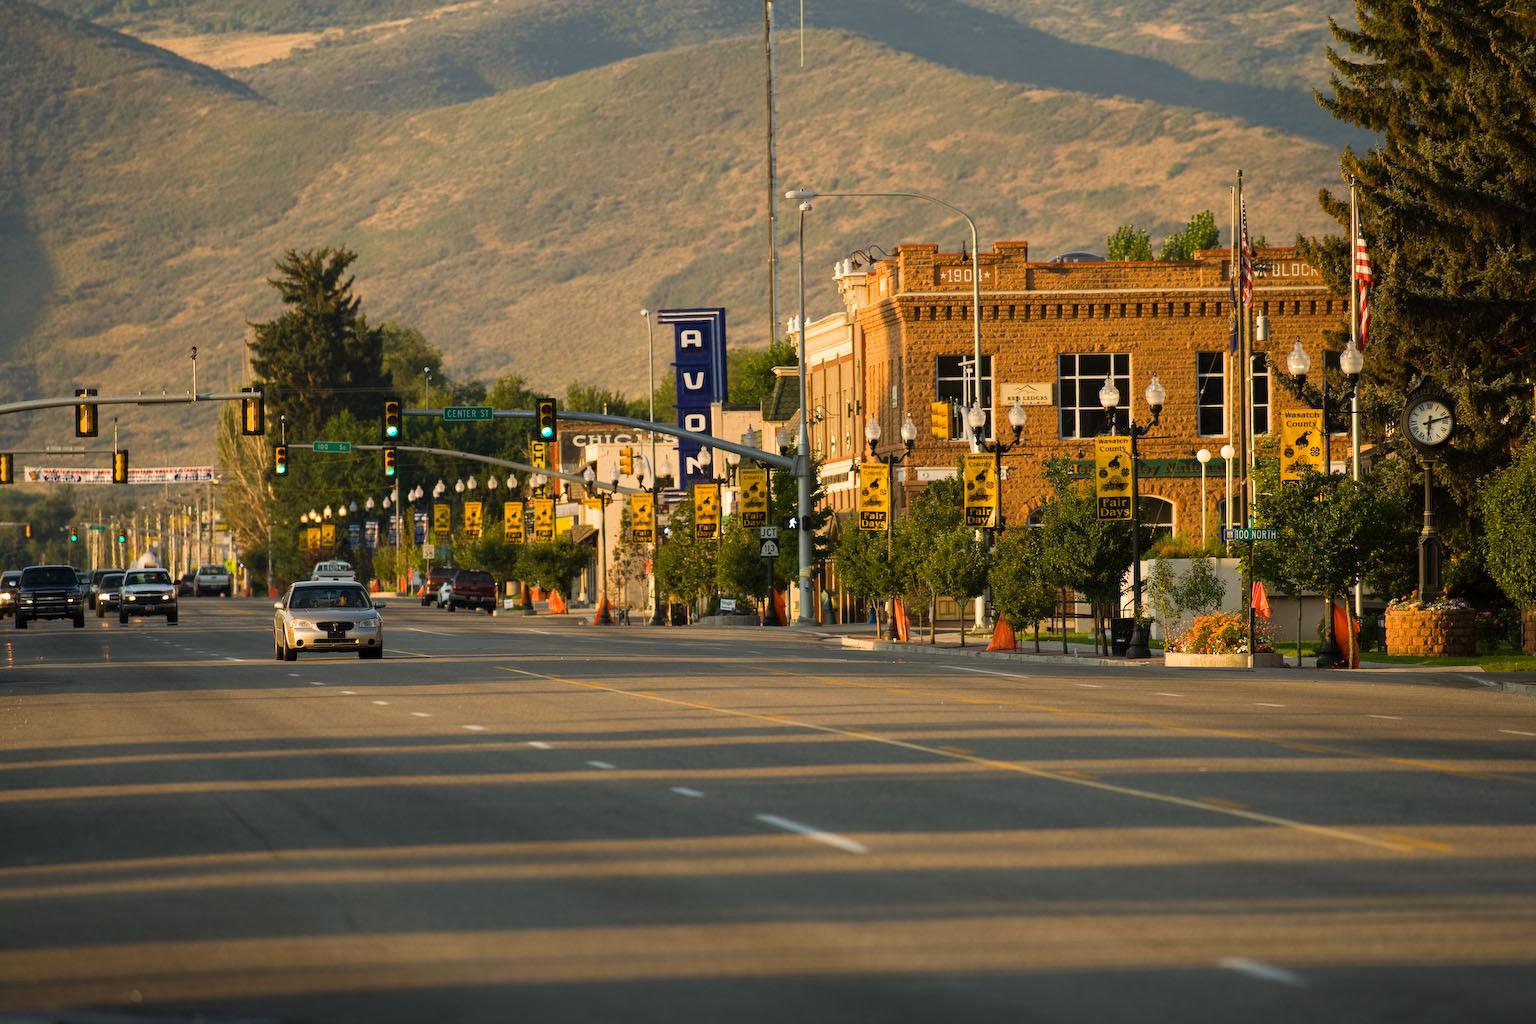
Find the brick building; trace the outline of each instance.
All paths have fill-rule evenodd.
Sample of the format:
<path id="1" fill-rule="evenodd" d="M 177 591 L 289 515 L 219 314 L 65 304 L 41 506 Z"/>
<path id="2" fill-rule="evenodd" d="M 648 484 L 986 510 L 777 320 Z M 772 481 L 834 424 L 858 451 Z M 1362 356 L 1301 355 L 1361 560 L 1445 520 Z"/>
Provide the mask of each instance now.
<path id="1" fill-rule="evenodd" d="M 1003 455 L 1005 521 L 1021 523 L 1046 492 L 1044 466 L 1049 457 L 1092 458 L 1093 439 L 1106 424 L 1097 394 L 1110 373 L 1119 388 L 1121 430 L 1129 412 L 1141 423 L 1149 418 L 1142 393 L 1155 373 L 1169 395 L 1159 425 L 1141 441 L 1143 498 L 1150 498 L 1158 524 L 1198 542 L 1201 528 L 1199 448 L 1210 450 L 1205 504 L 1212 538 L 1218 535 L 1224 495 L 1223 443 L 1238 447 L 1235 359 L 1227 356 L 1231 317 L 1228 251 L 1215 249 L 1181 262 L 1030 262 L 1026 242 L 1000 242 L 981 256 L 981 398 L 990 428 L 994 409 L 1008 439 L 1007 411 L 1018 396 L 1028 416 L 1019 446 Z M 961 402 L 973 373 L 971 260 L 929 244 L 908 244 L 868 268 L 839 264 L 836 275 L 845 310 L 809 324 L 807 346 L 812 447 L 824 457 L 828 500 L 837 511 L 851 510 L 853 491 L 847 480 L 864 447 L 864 423 L 873 415 L 882 427 L 881 453 L 899 450 L 899 428 L 906 414 L 919 424 L 918 444 L 899 475 L 906 499 L 929 480 L 951 474 L 967 442 L 934 440 L 927 429 L 931 402 Z M 1268 340 L 1255 343 L 1254 417 L 1258 435 L 1278 427 L 1278 410 L 1298 405 L 1286 389 L 1271 385 L 1269 362 L 1281 368 L 1296 339 L 1310 352 L 1314 368 L 1323 364 L 1323 331 L 1347 327 L 1348 300 L 1329 291 L 1316 271 L 1288 247 L 1261 250 L 1253 313 L 1266 317 Z M 1347 437 L 1334 438 L 1335 466 L 1347 455 Z"/>

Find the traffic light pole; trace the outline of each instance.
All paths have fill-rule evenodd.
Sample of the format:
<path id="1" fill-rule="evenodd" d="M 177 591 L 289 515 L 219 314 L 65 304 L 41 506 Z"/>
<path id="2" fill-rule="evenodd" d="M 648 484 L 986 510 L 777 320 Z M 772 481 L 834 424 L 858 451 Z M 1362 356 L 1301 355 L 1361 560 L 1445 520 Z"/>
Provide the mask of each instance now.
<path id="1" fill-rule="evenodd" d="M 394 445 L 350 444 L 350 451 L 379 451 L 386 447 L 402 452 L 434 455 L 482 463 L 499 467 L 512 469 L 527 473 L 538 473 L 586 485 L 582 476 L 511 460 L 507 460 L 463 451 L 416 446 Z M 596 482 L 593 486 L 614 491 L 615 493 L 638 494 L 648 493 L 646 489 L 602 482 Z M 293 442 L 286 446 L 291 449 L 312 450 L 314 443 Z"/>

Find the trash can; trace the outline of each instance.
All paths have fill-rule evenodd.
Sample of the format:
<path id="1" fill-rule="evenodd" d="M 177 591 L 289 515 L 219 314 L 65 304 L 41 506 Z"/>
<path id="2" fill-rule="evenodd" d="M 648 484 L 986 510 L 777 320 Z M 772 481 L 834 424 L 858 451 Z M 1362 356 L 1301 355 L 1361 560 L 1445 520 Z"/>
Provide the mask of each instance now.
<path id="1" fill-rule="evenodd" d="M 1116 657 L 1126 657 L 1132 638 L 1134 627 L 1134 619 L 1130 617 L 1112 618 L 1110 628 L 1111 654 Z"/>
<path id="2" fill-rule="evenodd" d="M 679 603 L 673 603 L 668 606 L 671 626 L 687 626 L 687 609 L 686 605 Z"/>

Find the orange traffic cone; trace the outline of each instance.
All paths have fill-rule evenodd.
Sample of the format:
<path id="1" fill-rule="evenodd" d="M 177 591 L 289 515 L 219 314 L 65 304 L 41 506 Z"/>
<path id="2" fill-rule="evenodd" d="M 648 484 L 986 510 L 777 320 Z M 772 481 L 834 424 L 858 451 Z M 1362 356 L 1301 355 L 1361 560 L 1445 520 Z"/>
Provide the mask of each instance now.
<path id="1" fill-rule="evenodd" d="M 986 649 L 988 652 L 994 651 L 1017 650 L 1017 645 L 1015 632 L 1005 618 L 999 617 L 994 633 Z"/>
<path id="2" fill-rule="evenodd" d="M 592 622 L 593 625 L 610 625 L 613 621 L 610 612 L 609 604 L 606 596 L 602 596 L 596 608 Z"/>

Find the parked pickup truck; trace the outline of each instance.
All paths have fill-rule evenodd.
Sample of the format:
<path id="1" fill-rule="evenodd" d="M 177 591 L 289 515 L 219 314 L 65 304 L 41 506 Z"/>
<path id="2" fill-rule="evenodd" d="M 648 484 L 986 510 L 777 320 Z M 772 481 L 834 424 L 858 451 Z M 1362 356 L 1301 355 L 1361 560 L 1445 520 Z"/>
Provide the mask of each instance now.
<path id="1" fill-rule="evenodd" d="M 202 596 L 206 594 L 222 595 L 229 598 L 232 593 L 232 576 L 223 565 L 203 565 L 196 570 L 193 583 L 194 596 Z"/>
<path id="2" fill-rule="evenodd" d="M 443 590 L 442 604 L 450 613 L 462 608 L 483 610 L 494 615 L 497 603 L 497 593 L 494 579 L 488 571 L 458 570 L 447 583 Z"/>
<path id="3" fill-rule="evenodd" d="M 437 603 L 441 588 L 453 577 L 456 571 L 453 567 L 445 566 L 431 566 L 428 572 L 427 578 L 423 581 L 419 594 L 421 605 L 426 607 Z"/>

